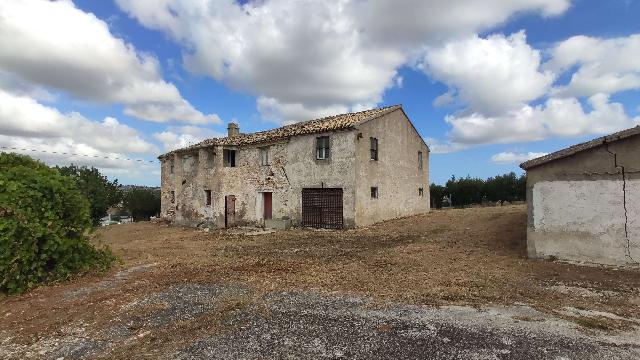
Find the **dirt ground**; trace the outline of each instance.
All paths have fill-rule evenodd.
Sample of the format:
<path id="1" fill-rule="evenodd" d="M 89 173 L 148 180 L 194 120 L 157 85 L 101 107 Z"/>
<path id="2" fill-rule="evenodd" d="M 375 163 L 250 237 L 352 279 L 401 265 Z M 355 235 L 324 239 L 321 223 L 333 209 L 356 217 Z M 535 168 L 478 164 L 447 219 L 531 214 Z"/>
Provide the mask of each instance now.
<path id="1" fill-rule="evenodd" d="M 23 295 L 0 299 L 0 349 L 11 344 L 15 354 L 39 356 L 49 352 L 28 353 L 29 346 L 68 332 L 71 325 L 96 334 L 113 325 L 116 317 L 127 316 L 127 332 L 138 331 L 143 326 L 134 320 L 170 307 L 171 301 L 151 302 L 143 300 L 178 286 L 206 286 L 224 284 L 241 290 L 225 291 L 223 298 L 194 321 L 189 321 L 189 314 L 180 315 L 181 326 L 157 333 L 143 346 L 135 342 L 136 355 L 145 349 L 152 349 L 161 341 L 188 346 L 199 338 L 194 335 L 219 331 L 225 313 L 241 308 L 261 297 L 278 292 L 309 291 L 330 295 L 363 297 L 378 303 L 438 306 L 460 305 L 479 308 L 495 306 L 528 306 L 548 316 L 573 322 L 582 331 L 618 332 L 632 330 L 640 324 L 640 270 L 608 268 L 526 259 L 526 211 L 524 206 L 497 207 L 434 211 L 428 214 L 390 221 L 365 228 L 342 231 L 322 231 L 299 229 L 269 233 L 244 229 L 206 231 L 148 222 L 111 226 L 99 229 L 93 241 L 107 245 L 124 261 L 109 273 L 86 275 L 64 283 L 43 286 Z M 127 358 L 134 345 L 125 341 L 109 357 Z M 537 321 L 523 314 L 515 318 L 525 321 Z"/>

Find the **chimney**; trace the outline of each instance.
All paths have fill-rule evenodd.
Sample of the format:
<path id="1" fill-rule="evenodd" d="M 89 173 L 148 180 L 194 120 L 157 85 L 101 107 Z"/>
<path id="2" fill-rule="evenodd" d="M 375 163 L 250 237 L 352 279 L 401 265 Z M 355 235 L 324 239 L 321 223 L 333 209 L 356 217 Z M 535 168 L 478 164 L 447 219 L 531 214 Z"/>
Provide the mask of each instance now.
<path id="1" fill-rule="evenodd" d="M 228 126 L 227 131 L 228 129 L 228 137 L 234 137 L 240 135 L 239 128 L 239 126 L 235 123 L 229 123 Z"/>

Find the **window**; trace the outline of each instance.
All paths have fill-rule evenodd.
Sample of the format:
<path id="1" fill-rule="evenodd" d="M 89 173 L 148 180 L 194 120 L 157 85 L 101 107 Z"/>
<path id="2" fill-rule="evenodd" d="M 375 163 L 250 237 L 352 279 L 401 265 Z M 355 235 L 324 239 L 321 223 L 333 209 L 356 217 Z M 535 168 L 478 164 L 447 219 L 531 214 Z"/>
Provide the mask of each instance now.
<path id="1" fill-rule="evenodd" d="M 378 198 L 378 187 L 371 187 L 371 198 Z"/>
<path id="2" fill-rule="evenodd" d="M 212 204 L 212 195 L 211 190 L 205 190 L 206 205 L 209 206 L 213 205 Z"/>
<path id="3" fill-rule="evenodd" d="M 170 199 L 172 204 L 175 203 L 175 191 L 171 191 L 170 194 Z"/>
<path id="4" fill-rule="evenodd" d="M 418 167 L 419 169 L 423 169 L 423 158 L 422 153 L 420 150 L 418 153 Z"/>
<path id="5" fill-rule="evenodd" d="M 173 174 L 174 172 L 174 163 L 172 159 L 170 162 L 170 174 Z"/>
<path id="6" fill-rule="evenodd" d="M 269 164 L 269 148 L 265 147 L 266 148 L 260 148 L 260 157 L 261 165 L 264 166 L 268 166 Z"/>
<path id="7" fill-rule="evenodd" d="M 371 160 L 378 160 L 378 139 L 373 137 L 371 137 L 370 140 L 370 146 Z"/>
<path id="8" fill-rule="evenodd" d="M 224 162 L 224 166 L 227 167 L 236 167 L 236 150 L 226 149 L 224 149 L 223 152 Z"/>
<path id="9" fill-rule="evenodd" d="M 330 144 L 328 135 L 323 137 L 318 137 L 316 143 L 316 158 L 319 159 L 328 159 L 330 156 Z"/>
<path id="10" fill-rule="evenodd" d="M 424 195 L 424 190 L 423 188 L 419 188 L 418 191 L 420 197 L 423 197 Z"/>

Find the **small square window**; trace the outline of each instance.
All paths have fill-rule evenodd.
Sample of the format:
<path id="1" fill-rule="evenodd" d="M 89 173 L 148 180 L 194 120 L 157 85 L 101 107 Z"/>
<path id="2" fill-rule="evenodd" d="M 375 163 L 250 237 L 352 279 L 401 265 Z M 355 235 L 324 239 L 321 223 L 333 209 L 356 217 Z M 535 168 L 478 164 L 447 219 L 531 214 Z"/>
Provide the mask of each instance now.
<path id="1" fill-rule="evenodd" d="M 170 200 L 172 204 L 175 203 L 175 191 L 171 191 L 170 194 Z"/>
<path id="2" fill-rule="evenodd" d="M 268 166 L 269 164 L 269 148 L 267 147 L 263 148 L 260 148 L 260 153 L 261 165 L 264 166 Z"/>
<path id="3" fill-rule="evenodd" d="M 378 187 L 371 187 L 371 198 L 378 198 Z"/>
<path id="4" fill-rule="evenodd" d="M 418 191 L 420 197 L 423 197 L 424 195 L 424 190 L 423 188 L 419 188 Z"/>
<path id="5" fill-rule="evenodd" d="M 213 205 L 212 204 L 212 195 L 211 190 L 205 190 L 206 205 L 209 206 Z"/>
<path id="6" fill-rule="evenodd" d="M 324 136 L 322 137 L 318 137 L 316 140 L 316 159 L 322 160 L 324 159 L 328 159 L 330 156 L 330 140 L 328 136 Z"/>
<path id="7" fill-rule="evenodd" d="M 371 160 L 373 160 L 377 161 L 378 159 L 378 139 L 373 137 L 371 137 L 370 140 L 370 152 Z"/>

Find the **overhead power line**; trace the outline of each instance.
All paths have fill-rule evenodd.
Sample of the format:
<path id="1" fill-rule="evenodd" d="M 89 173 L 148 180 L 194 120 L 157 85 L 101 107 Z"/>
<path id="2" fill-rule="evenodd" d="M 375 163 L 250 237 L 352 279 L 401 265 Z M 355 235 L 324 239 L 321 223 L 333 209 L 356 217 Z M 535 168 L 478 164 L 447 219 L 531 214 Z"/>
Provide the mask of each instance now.
<path id="1" fill-rule="evenodd" d="M 101 155 L 95 155 L 81 154 L 69 152 L 51 151 L 45 150 L 31 149 L 14 147 L 0 146 L 0 149 L 19 151 L 30 152 L 48 153 L 49 154 L 64 155 L 77 156 L 89 158 L 95 158 L 115 160 L 126 161 L 131 161 L 143 163 L 159 163 L 159 161 L 155 160 L 134 159 L 130 158 L 118 157 L 113 157 Z"/>

